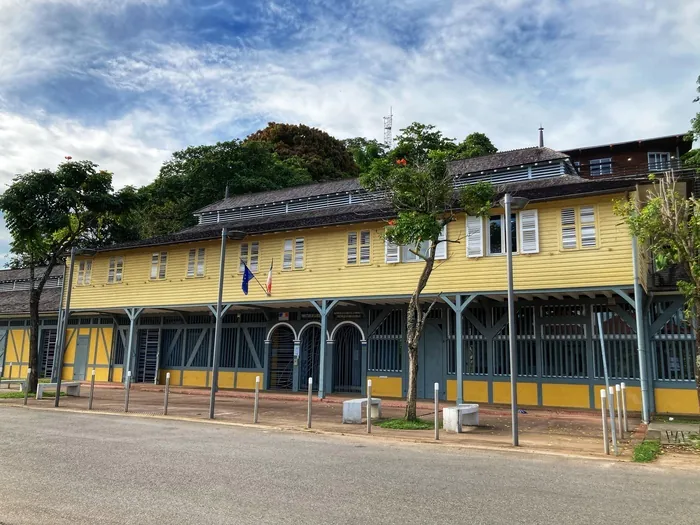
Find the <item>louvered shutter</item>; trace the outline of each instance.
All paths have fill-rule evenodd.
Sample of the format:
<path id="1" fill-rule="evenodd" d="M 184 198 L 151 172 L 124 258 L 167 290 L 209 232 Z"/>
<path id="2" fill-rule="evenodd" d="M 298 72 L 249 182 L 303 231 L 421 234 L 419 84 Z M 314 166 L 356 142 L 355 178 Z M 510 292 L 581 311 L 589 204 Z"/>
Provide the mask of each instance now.
<path id="1" fill-rule="evenodd" d="M 538 210 L 534 209 L 532 210 L 525 210 L 520 212 L 520 252 L 524 254 L 539 252 Z"/>
<path id="2" fill-rule="evenodd" d="M 481 217 L 473 216 L 468 216 L 466 220 L 467 226 L 467 257 L 483 257 L 483 222 Z"/>
<path id="3" fill-rule="evenodd" d="M 576 222 L 575 213 L 575 208 L 565 208 L 561 210 L 562 238 L 562 249 L 573 249 L 577 248 Z"/>
<path id="4" fill-rule="evenodd" d="M 391 242 L 387 239 L 385 242 L 385 262 L 391 264 L 400 263 L 400 250 L 399 246 Z"/>
<path id="5" fill-rule="evenodd" d="M 447 225 L 445 225 L 442 230 L 439 237 L 440 242 L 437 244 L 435 259 L 447 259 L 447 244 L 446 240 L 447 236 Z"/>
<path id="6" fill-rule="evenodd" d="M 596 246 L 596 236 L 595 213 L 594 207 L 590 206 L 582 206 L 580 209 L 581 241 L 581 246 L 584 248 Z"/>

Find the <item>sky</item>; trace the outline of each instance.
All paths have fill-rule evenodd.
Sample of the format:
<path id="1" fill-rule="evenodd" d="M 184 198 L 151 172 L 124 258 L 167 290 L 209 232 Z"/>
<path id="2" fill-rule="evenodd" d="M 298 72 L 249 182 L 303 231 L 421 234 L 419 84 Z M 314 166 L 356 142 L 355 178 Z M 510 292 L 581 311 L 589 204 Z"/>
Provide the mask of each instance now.
<path id="1" fill-rule="evenodd" d="M 68 0 L 0 0 L 0 188 L 4 188 L 15 174 L 58 165 L 66 156 L 91 160 L 114 173 L 115 186 L 148 184 L 175 149 L 243 137 L 273 121 L 315 125 L 339 138 L 359 136 L 383 139 L 383 118 L 393 107 L 394 133 L 414 121 L 434 124 L 448 136 L 461 140 L 472 131 L 484 132 L 500 150 L 537 145 L 537 127 L 544 125 L 546 146 L 562 149 L 682 133 L 700 106 L 692 103 L 700 68 L 700 3 L 696 0 Z M 8 234 L 0 221 L 0 254 L 7 251 Z"/>

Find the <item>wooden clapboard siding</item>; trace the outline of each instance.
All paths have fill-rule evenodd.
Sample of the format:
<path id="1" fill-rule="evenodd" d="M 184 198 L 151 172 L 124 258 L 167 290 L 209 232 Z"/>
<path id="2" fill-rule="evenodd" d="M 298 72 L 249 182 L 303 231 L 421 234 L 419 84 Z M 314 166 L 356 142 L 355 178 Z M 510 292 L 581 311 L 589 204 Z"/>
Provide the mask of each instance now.
<path id="1" fill-rule="evenodd" d="M 351 297 L 410 294 L 422 268 L 422 263 L 387 264 L 384 260 L 383 223 L 376 222 L 347 226 L 334 226 L 249 237 L 246 242 L 259 241 L 260 247 L 258 278 L 264 283 L 270 263 L 274 257 L 273 292 L 269 299 L 255 282 L 250 283 L 248 297 L 241 292 L 241 276 L 238 270 L 239 241 L 228 243 L 224 298 L 226 302 L 280 300 L 329 297 Z M 609 195 L 531 204 L 539 213 L 539 253 L 514 256 L 515 287 L 522 290 L 562 289 L 630 285 L 633 281 L 631 241 L 627 228 L 613 213 L 613 199 L 622 197 Z M 91 286 L 74 286 L 72 302 L 73 308 L 102 308 L 132 306 L 181 305 L 211 303 L 216 299 L 220 250 L 219 240 L 166 246 L 153 249 L 137 249 L 99 254 L 94 258 Z M 448 244 L 448 260 L 439 261 L 426 290 L 430 293 L 454 291 L 502 291 L 506 289 L 506 259 L 502 256 L 466 257 L 464 214 L 448 226 L 448 238 L 461 242 Z M 560 212 L 562 207 L 596 205 L 598 246 L 592 249 L 561 250 Z M 347 233 L 363 229 L 371 230 L 371 264 L 350 266 L 346 265 Z M 290 271 L 281 270 L 284 239 L 305 238 L 305 269 Z M 206 247 L 206 275 L 201 278 L 186 278 L 188 251 L 194 247 Z M 167 274 L 165 281 L 149 280 L 151 255 L 155 251 L 168 251 Z M 124 256 L 124 282 L 117 284 L 107 284 L 108 259 L 112 256 Z"/>

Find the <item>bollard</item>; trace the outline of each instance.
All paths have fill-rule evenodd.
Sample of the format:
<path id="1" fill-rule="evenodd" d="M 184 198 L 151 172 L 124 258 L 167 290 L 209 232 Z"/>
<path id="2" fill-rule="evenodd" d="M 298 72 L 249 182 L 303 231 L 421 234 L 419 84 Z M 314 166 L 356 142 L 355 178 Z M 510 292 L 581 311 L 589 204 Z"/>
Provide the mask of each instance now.
<path id="1" fill-rule="evenodd" d="M 258 422 L 259 395 L 260 377 L 261 376 L 256 376 L 255 391 L 254 405 L 254 409 L 253 422 L 257 424 Z"/>
<path id="2" fill-rule="evenodd" d="M 616 384 L 615 387 L 616 398 L 617 412 L 616 414 L 618 426 L 618 430 L 621 440 L 624 439 L 624 434 L 622 416 L 621 392 L 621 388 L 620 384 Z"/>
<path id="3" fill-rule="evenodd" d="M 610 455 L 610 450 L 609 443 L 607 423 L 606 410 L 606 402 L 607 402 L 605 389 L 600 389 L 600 397 L 602 417 L 603 436 L 604 444 L 604 451 L 606 455 Z"/>
<path id="4" fill-rule="evenodd" d="M 168 409 L 169 392 L 170 384 L 170 376 L 171 378 L 170 372 L 166 372 L 166 380 L 164 396 L 164 406 L 163 415 L 167 415 Z"/>
<path id="5" fill-rule="evenodd" d="M 615 390 L 613 386 L 610 386 L 607 394 L 609 406 L 610 416 L 610 421 L 611 439 L 612 439 L 614 455 L 617 456 L 618 454 L 618 446 L 616 426 L 614 401 L 615 397 Z"/>
<path id="6" fill-rule="evenodd" d="M 95 378 L 96 372 L 94 368 L 93 368 L 91 376 L 91 382 L 90 386 L 89 397 L 88 410 L 92 410 L 93 404 L 94 389 L 95 383 Z"/>
<path id="7" fill-rule="evenodd" d="M 9 366 L 9 374 L 8 378 L 11 379 L 12 377 L 12 370 L 13 366 L 11 363 Z M 8 383 L 8 388 L 9 390 L 10 386 Z"/>
<path id="8" fill-rule="evenodd" d="M 307 429 L 311 429 L 312 409 L 312 398 L 313 378 L 309 376 L 308 381 L 308 396 L 307 419 Z"/>
<path id="9" fill-rule="evenodd" d="M 27 375 L 25 380 L 24 389 L 24 394 L 23 405 L 27 406 L 29 387 L 29 376 L 31 373 L 31 368 L 27 368 Z"/>
<path id="10" fill-rule="evenodd" d="M 434 416 L 435 436 L 435 440 L 439 440 L 439 398 L 438 400 L 439 394 L 439 383 L 436 382 L 434 385 L 434 412 L 435 412 Z"/>
<path id="11" fill-rule="evenodd" d="M 125 386 L 125 398 L 124 413 L 128 412 L 129 401 L 130 389 L 131 371 L 127 371 L 127 378 Z"/>
<path id="12" fill-rule="evenodd" d="M 370 378 L 367 382 L 367 434 L 371 433 L 371 411 L 372 407 L 371 403 L 372 399 L 371 392 L 372 386 L 372 382 Z"/>
<path id="13" fill-rule="evenodd" d="M 623 421 L 623 427 L 625 432 L 629 432 L 627 417 L 626 394 L 626 387 L 625 383 L 621 383 L 621 390 Z"/>

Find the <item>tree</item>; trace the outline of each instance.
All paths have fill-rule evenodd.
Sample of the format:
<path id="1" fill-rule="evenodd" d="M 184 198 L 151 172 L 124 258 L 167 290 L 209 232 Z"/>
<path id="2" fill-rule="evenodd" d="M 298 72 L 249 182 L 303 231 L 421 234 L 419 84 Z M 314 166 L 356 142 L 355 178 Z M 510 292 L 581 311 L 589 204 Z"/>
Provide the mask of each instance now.
<path id="1" fill-rule="evenodd" d="M 700 408 L 700 200 L 682 195 L 677 186 L 677 179 L 668 173 L 658 180 L 653 178 L 653 189 L 649 190 L 643 205 L 638 201 L 621 201 L 616 203 L 616 213 L 624 218 L 632 234 L 638 237 L 639 241 L 647 246 L 661 269 L 670 265 L 680 265 L 685 274 L 685 279 L 679 280 L 678 287 L 685 297 L 686 317 L 692 320 L 696 338 L 694 367 L 699 410 Z"/>
<path id="2" fill-rule="evenodd" d="M 423 123 L 414 122 L 407 127 L 400 130 L 400 134 L 396 138 L 397 145 L 391 153 L 392 160 L 404 160 L 411 165 L 426 164 L 431 151 L 440 151 L 453 152 L 456 146 L 453 139 L 444 137 L 441 131 L 437 130 L 435 126 L 422 124 Z"/>
<path id="3" fill-rule="evenodd" d="M 29 269 L 31 287 L 29 295 L 30 335 L 28 388 L 31 393 L 36 391 L 38 374 L 39 303 L 45 285 L 54 267 L 62 262 L 65 251 L 82 244 L 95 245 L 106 242 L 107 224 L 123 211 L 123 203 L 113 191 L 111 173 L 97 170 L 97 165 L 89 161 L 68 161 L 59 165 L 56 171 L 44 170 L 31 172 L 15 177 L 11 185 L 0 197 L 0 208 L 3 212 L 8 229 L 12 236 L 11 250 L 15 257 L 15 263 L 20 262 Z M 39 267 L 44 267 L 43 272 L 36 272 Z"/>
<path id="4" fill-rule="evenodd" d="M 301 167 L 306 169 L 314 182 L 325 181 L 357 176 L 359 172 L 352 155 L 341 141 L 321 130 L 304 125 L 283 124 L 271 122 L 267 127 L 256 132 L 247 137 L 246 142 L 260 141 L 270 143 L 281 160 L 298 159 Z"/>
<path id="5" fill-rule="evenodd" d="M 383 158 L 386 154 L 386 146 L 374 139 L 368 139 L 361 137 L 343 139 L 343 143 L 351 154 L 359 170 L 360 174 L 367 173 L 371 168 L 373 162 L 377 159 Z"/>
<path id="6" fill-rule="evenodd" d="M 700 112 L 698 112 L 692 120 L 691 118 L 691 129 L 686 137 L 690 140 L 700 141 Z M 700 166 L 700 149 L 695 148 L 691 150 L 684 155 L 682 160 L 686 163 L 695 166 Z M 696 90 L 699 95 L 694 98 L 692 102 L 696 103 L 700 102 L 700 76 L 696 80 L 697 86 Z"/>
<path id="7" fill-rule="evenodd" d="M 467 136 L 464 141 L 458 144 L 455 149 L 454 154 L 454 159 L 464 159 L 477 157 L 496 153 L 498 150 L 484 133 L 474 132 Z"/>
<path id="8" fill-rule="evenodd" d="M 494 197 L 492 186 L 484 182 L 467 186 L 457 196 L 447 169 L 448 153 L 434 150 L 428 154 L 425 163 L 409 163 L 400 159 L 394 162 L 384 159 L 375 162 L 371 170 L 360 179 L 363 186 L 369 190 L 384 192 L 398 218 L 388 222 L 384 235 L 389 242 L 401 246 L 412 246 L 411 251 L 424 262 L 421 274 L 409 301 L 407 316 L 407 342 L 409 361 L 409 380 L 405 416 L 406 420 L 416 420 L 418 349 L 426 321 L 435 302 L 424 308 L 421 296 L 434 269 L 436 250 L 440 242 L 459 242 L 459 239 L 442 239 L 441 234 L 444 227 L 455 219 L 455 204 L 459 203 L 462 209 L 471 215 L 485 216 L 489 213 Z"/>
<path id="9" fill-rule="evenodd" d="M 233 140 L 212 145 L 193 146 L 177 152 L 163 165 L 157 178 L 154 182 L 138 190 L 137 195 L 138 204 L 130 219 L 140 238 L 144 238 L 176 232 L 195 223 L 193 212 L 223 198 L 227 185 L 231 196 L 255 192 L 272 190 L 313 182 L 310 176 L 298 158 L 292 157 L 281 161 L 271 144 L 263 142 L 244 142 Z"/>

